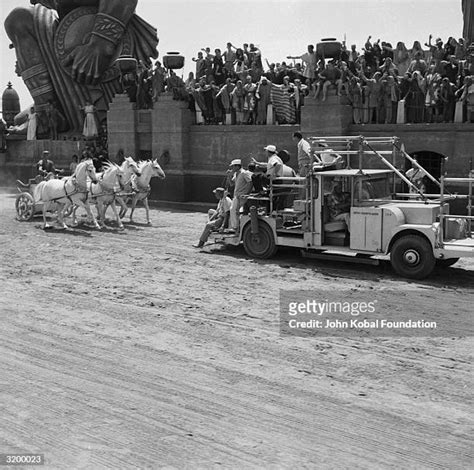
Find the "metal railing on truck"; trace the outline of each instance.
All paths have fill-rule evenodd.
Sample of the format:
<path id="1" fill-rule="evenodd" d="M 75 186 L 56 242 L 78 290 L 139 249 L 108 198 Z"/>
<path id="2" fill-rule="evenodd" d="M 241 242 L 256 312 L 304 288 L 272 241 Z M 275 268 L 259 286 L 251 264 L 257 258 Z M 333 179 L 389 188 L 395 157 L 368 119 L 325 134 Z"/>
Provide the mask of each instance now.
<path id="1" fill-rule="evenodd" d="M 364 161 L 365 157 L 375 157 L 407 184 L 413 193 L 398 193 L 396 190 L 396 180 L 393 181 L 393 191 L 394 195 L 406 197 L 410 199 L 421 197 L 425 201 L 431 198 L 440 196 L 440 194 L 425 194 L 405 176 L 405 174 L 396 167 L 397 156 L 400 155 L 414 166 L 423 172 L 429 180 L 433 182 L 437 187 L 441 187 L 440 181 L 432 175 L 412 157 L 406 152 L 404 146 L 396 136 L 384 137 L 367 137 L 360 135 L 358 136 L 330 136 L 310 137 L 306 140 L 311 144 L 314 153 L 324 157 L 324 155 L 335 155 L 345 161 L 346 169 L 351 169 L 351 156 L 356 156 L 358 169 L 362 172 L 364 168 Z M 373 147 L 377 145 L 383 145 L 389 147 L 380 150 Z M 391 163 L 387 158 L 391 156 Z"/>
<path id="2" fill-rule="evenodd" d="M 468 238 L 473 238 L 474 215 L 472 215 L 474 182 L 474 171 L 470 171 L 469 176 L 464 178 L 448 177 L 441 176 L 441 192 L 440 199 L 441 201 L 439 219 L 440 219 L 441 243 L 449 245 L 449 242 L 446 242 L 444 238 L 445 232 L 445 221 L 458 219 L 467 221 L 467 232 Z M 468 190 L 467 194 L 458 194 L 454 195 L 454 199 L 466 199 L 467 203 L 466 207 L 467 211 L 467 215 L 452 215 L 445 213 L 445 206 L 449 200 L 453 199 L 453 196 L 449 196 L 445 197 L 446 184 L 452 183 L 457 185 L 466 184 L 468 185 Z"/>

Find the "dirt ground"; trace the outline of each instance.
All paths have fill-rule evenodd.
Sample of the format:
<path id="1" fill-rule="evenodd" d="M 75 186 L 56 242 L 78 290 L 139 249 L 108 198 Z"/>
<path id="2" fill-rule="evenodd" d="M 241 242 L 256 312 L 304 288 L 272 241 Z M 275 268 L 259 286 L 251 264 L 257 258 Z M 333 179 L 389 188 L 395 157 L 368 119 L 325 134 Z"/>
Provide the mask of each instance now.
<path id="1" fill-rule="evenodd" d="M 152 209 L 152 226 L 126 224 L 125 230 L 96 230 L 85 226 L 69 231 L 42 231 L 40 218 L 27 223 L 15 221 L 14 194 L 0 194 L 0 248 L 2 289 L 0 299 L 0 453 L 43 453 L 47 469 L 151 468 L 180 469 L 238 468 L 379 469 L 466 469 L 473 465 L 472 307 L 474 303 L 474 260 L 464 260 L 424 281 L 406 281 L 396 276 L 386 262 L 377 267 L 302 259 L 297 251 L 285 250 L 266 262 L 249 259 L 241 248 L 227 249 L 212 244 L 201 252 L 190 245 L 196 243 L 205 219 L 205 214 Z M 431 320 L 449 317 L 451 334 L 440 337 L 284 337 L 279 334 L 279 293 L 282 288 L 349 292 L 368 290 L 388 310 L 429 312 Z M 144 222 L 144 210 L 136 211 L 137 222 Z"/>

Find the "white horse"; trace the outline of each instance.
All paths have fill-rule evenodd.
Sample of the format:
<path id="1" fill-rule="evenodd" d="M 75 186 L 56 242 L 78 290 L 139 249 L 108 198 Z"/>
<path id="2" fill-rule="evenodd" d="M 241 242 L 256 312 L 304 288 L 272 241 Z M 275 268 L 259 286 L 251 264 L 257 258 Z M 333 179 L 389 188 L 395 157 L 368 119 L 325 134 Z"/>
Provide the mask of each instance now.
<path id="1" fill-rule="evenodd" d="M 103 174 L 97 174 L 98 178 L 96 183 L 92 182 L 88 184 L 88 195 L 91 201 L 92 202 L 96 201 L 98 215 L 101 228 L 105 226 L 105 214 L 106 208 L 109 204 L 111 206 L 120 229 L 123 229 L 123 225 L 118 214 L 115 204 L 115 196 L 123 189 L 122 184 L 123 171 L 119 166 L 113 163 L 105 163 Z M 74 206 L 73 213 L 73 225 L 77 225 L 76 212 L 77 206 Z"/>
<path id="2" fill-rule="evenodd" d="M 146 216 L 147 224 L 150 225 L 148 198 L 151 190 L 150 181 L 152 177 L 158 177 L 161 179 L 165 179 L 165 174 L 155 158 L 153 161 L 149 160 L 139 162 L 140 176 L 136 175 L 132 176 L 132 186 L 134 191 L 132 198 L 130 218 L 130 222 L 133 223 L 133 214 L 138 201 L 142 201 L 146 211 Z"/>
<path id="3" fill-rule="evenodd" d="M 35 202 L 43 202 L 43 213 L 44 229 L 49 227 L 46 221 L 46 213 L 53 202 L 59 204 L 58 215 L 59 222 L 63 228 L 68 228 L 64 221 L 64 214 L 67 209 L 74 204 L 79 205 L 85 209 L 89 217 L 93 222 L 96 228 L 100 228 L 94 215 L 91 210 L 87 199 L 88 193 L 88 189 L 87 184 L 88 178 L 96 183 L 97 177 L 92 160 L 88 159 L 79 163 L 74 174 L 70 177 L 59 179 L 52 179 L 40 182 L 36 187 L 34 191 L 34 198 Z"/>
<path id="4" fill-rule="evenodd" d="M 123 218 L 127 210 L 126 199 L 133 194 L 132 181 L 134 175 L 140 176 L 141 172 L 138 165 L 132 157 L 128 155 L 124 160 L 120 167 L 123 173 L 121 180 L 121 184 L 122 188 L 119 194 L 116 195 L 115 200 L 121 207 L 120 214 L 119 213 L 120 218 Z"/>

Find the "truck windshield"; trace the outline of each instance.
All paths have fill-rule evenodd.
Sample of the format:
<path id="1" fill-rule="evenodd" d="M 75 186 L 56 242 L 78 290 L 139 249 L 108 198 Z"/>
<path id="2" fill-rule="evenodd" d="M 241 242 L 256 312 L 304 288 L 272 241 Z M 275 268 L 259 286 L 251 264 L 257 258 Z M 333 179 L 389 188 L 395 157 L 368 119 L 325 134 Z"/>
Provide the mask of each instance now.
<path id="1" fill-rule="evenodd" d="M 391 198 L 391 194 L 389 180 L 386 176 L 378 178 L 364 179 L 360 178 L 356 179 L 354 183 L 354 199 L 357 200 L 380 199 L 387 199 Z M 360 192 L 360 188 L 362 189 Z"/>

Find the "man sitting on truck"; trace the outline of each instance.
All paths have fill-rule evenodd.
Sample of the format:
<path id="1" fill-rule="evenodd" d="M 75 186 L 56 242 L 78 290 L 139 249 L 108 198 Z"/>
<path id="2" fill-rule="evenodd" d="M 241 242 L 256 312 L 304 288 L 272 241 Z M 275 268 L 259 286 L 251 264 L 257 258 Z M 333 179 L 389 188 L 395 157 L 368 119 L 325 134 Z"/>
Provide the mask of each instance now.
<path id="1" fill-rule="evenodd" d="M 197 244 L 192 246 L 198 248 L 202 248 L 207 241 L 212 231 L 220 230 L 222 232 L 226 227 L 229 220 L 232 201 L 226 194 L 225 188 L 218 187 L 212 191 L 218 201 L 216 209 L 210 209 L 208 212 L 208 220 Z"/>
<path id="2" fill-rule="evenodd" d="M 342 183 L 339 179 L 334 179 L 332 186 L 332 190 L 328 197 L 329 220 L 332 222 L 339 221 L 344 221 L 347 227 L 347 229 L 350 233 L 350 209 L 351 205 L 350 194 L 342 191 Z"/>

